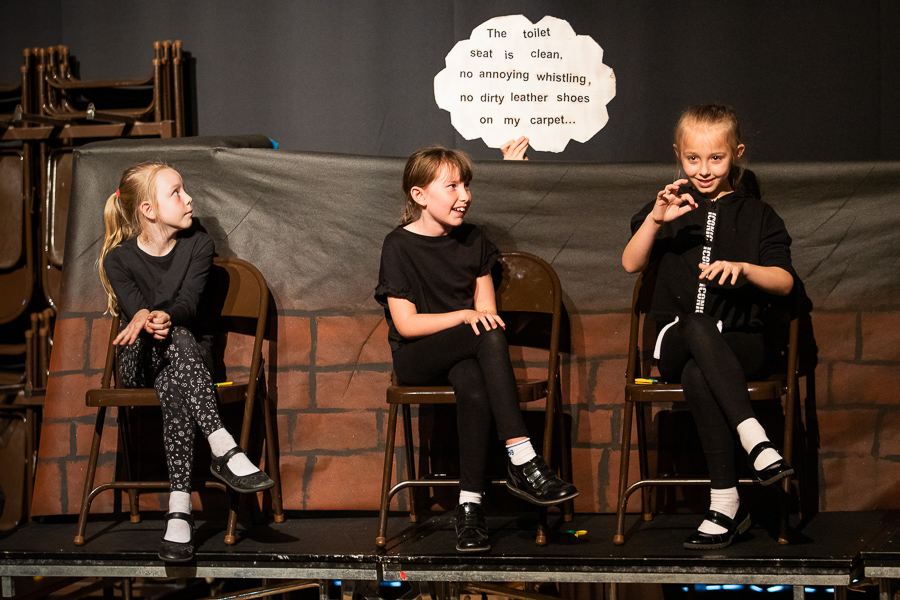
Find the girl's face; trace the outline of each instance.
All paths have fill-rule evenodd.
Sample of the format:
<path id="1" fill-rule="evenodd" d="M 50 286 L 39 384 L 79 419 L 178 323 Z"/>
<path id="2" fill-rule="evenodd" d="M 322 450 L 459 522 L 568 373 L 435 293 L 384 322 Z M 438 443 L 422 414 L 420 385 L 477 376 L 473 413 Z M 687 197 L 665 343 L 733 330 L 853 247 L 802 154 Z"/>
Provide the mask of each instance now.
<path id="1" fill-rule="evenodd" d="M 426 231 L 430 231 L 440 235 L 449 233 L 452 228 L 461 225 L 470 203 L 471 197 L 467 184 L 460 180 L 458 169 L 445 165 L 441 169 L 437 178 L 425 187 L 412 187 L 411 194 L 414 200 L 421 208 L 420 220 Z"/>
<path id="2" fill-rule="evenodd" d="M 180 175 L 172 169 L 163 169 L 157 173 L 155 182 L 156 194 L 156 208 L 149 207 L 149 202 L 145 203 L 150 210 L 146 215 L 161 229 L 164 234 L 170 234 L 187 229 L 192 225 L 192 198 L 184 190 L 183 181 Z"/>
<path id="3" fill-rule="evenodd" d="M 675 145 L 675 150 L 686 176 L 698 191 L 707 198 L 713 200 L 733 191 L 729 179 L 730 168 L 734 160 L 742 155 L 745 146 L 740 143 L 734 156 L 731 150 L 725 132 L 712 128 L 694 128 L 685 132 L 681 141 L 681 146 Z"/>

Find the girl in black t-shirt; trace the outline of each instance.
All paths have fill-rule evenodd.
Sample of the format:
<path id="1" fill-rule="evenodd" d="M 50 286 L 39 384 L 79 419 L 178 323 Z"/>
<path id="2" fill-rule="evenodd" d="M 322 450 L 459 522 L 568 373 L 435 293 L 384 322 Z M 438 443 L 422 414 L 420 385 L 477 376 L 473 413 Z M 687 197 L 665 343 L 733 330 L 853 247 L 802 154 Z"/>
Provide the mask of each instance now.
<path id="1" fill-rule="evenodd" d="M 395 374 L 404 385 L 452 385 L 456 396 L 460 454 L 460 496 L 456 514 L 457 550 L 461 552 L 483 552 L 491 549 L 481 503 L 492 416 L 510 457 L 507 486 L 514 495 L 539 505 L 555 505 L 578 495 L 574 486 L 561 480 L 533 450 L 518 404 L 517 389 L 501 318 L 497 314 L 494 288 L 490 272 L 497 259 L 497 252 L 478 227 L 463 222 L 471 201 L 469 186 L 472 176 L 472 164 L 464 153 L 432 147 L 412 154 L 405 167 L 403 182 L 406 204 L 401 225 L 385 236 L 376 298 L 385 308 Z"/>
<path id="2" fill-rule="evenodd" d="M 711 505 L 705 519 L 683 545 L 690 549 L 715 549 L 727 546 L 750 526 L 750 519 L 738 496 L 734 460 L 734 432 L 749 456 L 751 466 L 761 485 L 770 485 L 794 473 L 771 443 L 751 409 L 746 378 L 761 375 L 766 359 L 759 314 L 771 297 L 789 295 L 794 283 L 790 255 L 790 239 L 780 218 L 769 205 L 739 189 L 740 168 L 736 165 L 744 150 L 735 113 L 730 107 L 707 105 L 685 110 L 676 128 L 674 149 L 687 178 L 669 184 L 632 219 L 632 236 L 623 253 L 622 264 L 629 273 L 642 271 L 653 261 L 659 267 L 650 314 L 661 326 L 655 352 L 661 377 L 668 382 L 681 382 L 699 431 L 711 478 Z"/>
<path id="3" fill-rule="evenodd" d="M 206 233 L 190 229 L 193 218 L 192 198 L 185 191 L 180 174 L 163 163 L 142 163 L 126 170 L 115 193 L 109 196 L 104 211 L 105 235 L 99 262 L 99 273 L 108 297 L 108 310 L 121 317 L 122 327 L 112 343 L 118 346 L 119 373 L 123 387 L 155 387 L 163 412 L 164 440 L 170 483 L 168 522 L 158 552 L 161 559 L 171 562 L 190 561 L 193 555 L 190 485 L 195 427 L 199 426 L 211 446 L 213 474 L 238 492 L 257 492 L 271 487 L 274 482 L 248 459 L 222 424 L 218 411 L 216 394 L 211 375 L 211 353 L 198 324 L 199 303 L 212 263 L 215 245 Z"/>

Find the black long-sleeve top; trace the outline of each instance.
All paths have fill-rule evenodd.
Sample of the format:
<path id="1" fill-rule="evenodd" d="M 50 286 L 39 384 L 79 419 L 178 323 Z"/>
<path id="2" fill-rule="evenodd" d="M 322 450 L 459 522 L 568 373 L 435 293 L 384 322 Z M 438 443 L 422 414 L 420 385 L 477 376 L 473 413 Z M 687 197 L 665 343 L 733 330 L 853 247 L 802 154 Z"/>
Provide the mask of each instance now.
<path id="1" fill-rule="evenodd" d="M 708 212 L 713 208 L 717 213 L 714 237 L 710 261 L 723 260 L 749 263 L 766 267 L 780 267 L 794 275 L 790 250 L 791 239 L 782 220 L 768 204 L 741 191 L 735 191 L 713 202 L 691 189 L 691 193 L 699 207 L 661 226 L 651 252 L 650 261 L 658 264 L 658 273 L 649 316 L 659 323 L 671 322 L 676 316 L 694 313 Z M 707 286 L 705 312 L 717 320 L 722 320 L 724 329 L 751 329 L 761 326 L 760 315 L 772 296 L 750 283 L 719 285 L 717 281 L 704 280 Z M 651 201 L 631 219 L 632 234 L 637 231 L 653 208 L 655 201 Z"/>
<path id="2" fill-rule="evenodd" d="M 141 309 L 165 311 L 170 316 L 172 325 L 182 325 L 192 331 L 198 339 L 202 334 L 199 315 L 200 302 L 212 264 L 215 246 L 209 235 L 198 230 L 187 230 L 180 233 L 174 247 L 167 255 L 160 257 L 150 255 L 140 249 L 135 238 L 126 241 L 112 249 L 108 254 L 103 265 L 123 315 L 123 319 L 132 319 Z"/>

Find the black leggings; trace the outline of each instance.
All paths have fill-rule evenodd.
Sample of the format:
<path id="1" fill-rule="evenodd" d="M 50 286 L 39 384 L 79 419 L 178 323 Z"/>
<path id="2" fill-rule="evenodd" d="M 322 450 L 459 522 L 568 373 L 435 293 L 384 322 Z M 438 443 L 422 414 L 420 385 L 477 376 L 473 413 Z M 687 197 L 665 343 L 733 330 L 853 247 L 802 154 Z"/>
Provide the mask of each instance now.
<path id="1" fill-rule="evenodd" d="M 163 417 L 163 436 L 171 490 L 175 491 L 190 492 L 196 423 L 206 437 L 223 426 L 218 410 L 215 389 L 205 358 L 206 354 L 191 332 L 184 327 L 174 326 L 165 340 L 156 340 L 146 333 L 141 333 L 133 345 L 120 346 L 118 354 L 122 382 L 125 388 L 154 387 L 160 400 Z"/>
<path id="2" fill-rule="evenodd" d="M 479 324 L 480 335 L 476 335 L 470 325 L 464 324 L 425 337 L 404 345 L 393 353 L 394 370 L 399 380 L 406 385 L 445 385 L 449 381 L 456 395 L 460 459 L 460 490 L 479 493 L 483 492 L 492 417 L 496 423 L 499 439 L 505 440 L 528 436 L 519 405 L 515 376 L 510 362 L 507 341 L 501 328 L 486 330 Z"/>
<path id="3" fill-rule="evenodd" d="M 738 424 L 749 418 L 754 418 L 746 383 L 748 378 L 763 372 L 765 362 L 765 352 L 762 334 L 753 332 L 719 332 L 715 321 L 706 314 L 694 313 L 680 318 L 664 335 L 660 351 L 659 370 L 664 381 L 682 384 L 686 399 L 692 410 L 708 465 L 712 489 L 734 488 L 737 483 L 734 461 L 734 431 Z"/>

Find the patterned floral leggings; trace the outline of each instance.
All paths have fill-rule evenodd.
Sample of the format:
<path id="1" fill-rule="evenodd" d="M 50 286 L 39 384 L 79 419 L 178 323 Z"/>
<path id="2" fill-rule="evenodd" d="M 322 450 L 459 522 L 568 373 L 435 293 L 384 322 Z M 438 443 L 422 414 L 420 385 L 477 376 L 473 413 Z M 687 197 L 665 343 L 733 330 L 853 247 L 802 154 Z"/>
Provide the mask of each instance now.
<path id="1" fill-rule="evenodd" d="M 191 476 L 196 423 L 206 437 L 223 426 L 218 410 L 215 389 L 209 369 L 204 359 L 205 352 L 189 330 L 180 326 L 173 326 L 166 340 L 156 340 L 146 333 L 140 334 L 133 345 L 119 347 L 118 354 L 121 380 L 125 388 L 154 387 L 160 400 L 163 417 L 163 433 L 171 490 L 190 492 Z"/>

